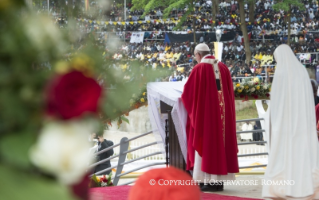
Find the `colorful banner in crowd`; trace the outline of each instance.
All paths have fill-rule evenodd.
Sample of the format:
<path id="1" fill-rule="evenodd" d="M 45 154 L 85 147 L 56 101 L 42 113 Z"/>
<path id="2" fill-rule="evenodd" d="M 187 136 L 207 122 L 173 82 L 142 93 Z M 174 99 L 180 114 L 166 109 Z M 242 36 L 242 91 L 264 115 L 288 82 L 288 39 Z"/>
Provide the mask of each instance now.
<path id="1" fill-rule="evenodd" d="M 180 22 L 180 19 L 170 18 L 172 19 L 157 19 L 144 21 L 140 20 L 136 21 L 100 21 L 85 19 L 78 19 L 78 21 L 79 21 L 92 24 L 105 25 L 127 25 L 132 24 L 130 25 L 136 24 L 153 23 L 151 24 L 162 23 L 168 24 L 169 23 L 173 23 L 178 24 L 176 23 Z"/>
<path id="2" fill-rule="evenodd" d="M 145 32 L 138 32 L 136 33 L 132 33 L 130 41 L 130 43 L 143 43 L 144 35 Z"/>

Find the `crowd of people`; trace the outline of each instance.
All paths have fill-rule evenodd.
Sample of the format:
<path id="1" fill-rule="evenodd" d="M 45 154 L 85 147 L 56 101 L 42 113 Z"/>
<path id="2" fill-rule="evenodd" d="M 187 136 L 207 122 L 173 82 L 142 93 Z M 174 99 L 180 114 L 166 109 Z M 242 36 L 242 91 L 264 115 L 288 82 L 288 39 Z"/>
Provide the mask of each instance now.
<path id="1" fill-rule="evenodd" d="M 229 30 L 239 30 L 240 28 L 239 6 L 237 1 L 228 1 L 224 0 L 219 3 L 219 13 L 218 11 L 215 22 L 213 21 L 212 14 L 212 0 L 202 0 L 195 3 L 196 24 L 195 31 L 201 31 L 212 30 L 217 28 Z M 276 38 L 275 35 L 287 35 L 287 14 L 282 11 L 275 11 L 272 7 L 275 1 L 265 0 L 257 0 L 255 6 L 253 19 L 249 19 L 249 11 L 247 2 L 244 6 L 245 10 L 245 19 L 249 31 L 254 30 L 252 35 L 257 36 L 261 33 L 270 38 Z M 177 23 L 166 23 L 163 19 L 164 8 L 157 8 L 151 11 L 147 15 L 143 17 L 143 10 L 133 10 L 131 9 L 133 5 L 129 3 L 126 7 L 126 19 L 124 19 L 124 6 L 119 6 L 114 3 L 111 9 L 101 14 L 103 18 L 108 21 L 138 21 L 140 20 L 145 22 L 150 21 L 156 21 L 156 23 L 140 24 L 141 23 L 131 24 L 122 28 L 121 24 L 116 27 L 122 30 L 126 28 L 127 31 L 151 31 L 155 30 L 168 31 L 175 27 Z M 293 31 L 292 32 L 293 35 L 298 35 L 300 31 L 311 31 L 318 30 L 318 24 L 317 20 L 319 19 L 318 10 L 318 1 L 307 1 L 303 1 L 306 10 L 302 10 L 297 7 L 293 7 L 291 19 Z M 188 9 L 188 5 L 183 8 L 173 9 L 170 15 L 170 21 L 178 20 L 184 15 Z M 188 18 L 183 24 L 180 30 L 192 30 L 192 19 Z"/>
<path id="2" fill-rule="evenodd" d="M 222 60 L 231 70 L 234 82 L 238 82 L 247 77 L 258 77 L 263 80 L 273 75 L 275 68 L 275 62 L 273 55 L 275 48 L 283 43 L 287 43 L 288 25 L 288 19 L 290 16 L 291 26 L 291 37 L 290 46 L 298 58 L 308 67 L 316 67 L 319 59 L 317 57 L 319 50 L 319 35 L 315 32 L 319 29 L 318 18 L 319 20 L 318 1 L 302 1 L 306 8 L 302 10 L 297 7 L 292 7 L 291 16 L 281 10 L 277 11 L 273 9 L 274 2 L 269 0 L 258 0 L 254 5 L 254 12 L 253 19 L 250 19 L 249 6 L 246 2 L 244 5 L 245 13 L 245 20 L 250 40 L 251 60 L 247 62 L 240 21 L 239 6 L 237 1 L 222 0 L 219 4 L 219 8 L 215 20 L 212 17 L 212 0 L 202 0 L 195 3 L 195 12 L 196 16 L 195 29 L 196 32 L 210 32 L 219 29 L 226 31 L 235 31 L 236 35 L 234 39 L 230 41 L 224 42 Z M 110 8 L 105 10 L 98 4 L 91 4 L 92 7 L 96 7 L 100 10 L 98 13 L 102 21 L 100 23 L 88 19 L 80 22 L 80 26 L 84 25 L 88 32 L 95 30 L 99 33 L 100 42 L 106 45 L 106 50 L 112 50 L 107 41 L 111 33 L 126 41 L 123 45 L 118 47 L 113 57 L 115 60 L 130 59 L 134 59 L 143 61 L 147 67 L 155 68 L 160 67 L 166 68 L 172 70 L 172 76 L 165 78 L 166 81 L 177 81 L 186 78 L 192 68 L 196 63 L 192 54 L 195 45 L 192 41 L 187 41 L 175 43 L 164 43 L 165 34 L 174 30 L 180 19 L 188 9 L 188 7 L 173 9 L 168 19 L 163 19 L 164 8 L 156 8 L 143 17 L 143 10 L 136 10 L 132 9 L 133 5 L 128 3 L 125 10 L 123 5 L 114 2 Z M 193 18 L 190 16 L 175 33 L 189 33 L 193 31 Z M 133 31 L 144 31 L 144 42 L 139 44 L 133 43 L 129 43 L 130 38 Z M 197 42 L 204 42 L 213 47 L 211 39 L 207 37 L 202 37 Z M 125 70 L 129 65 L 129 61 L 126 65 L 118 66 Z M 126 20 L 124 17 L 124 12 L 126 12 Z M 108 23 L 101 23 L 103 20 Z M 80 16 L 82 20 L 85 16 Z M 118 23 L 109 23 L 113 21 Z"/>
<path id="3" fill-rule="evenodd" d="M 176 80 L 181 80 L 175 77 L 187 77 L 192 68 L 196 63 L 193 53 L 194 45 L 188 42 L 165 44 L 164 42 L 152 41 L 148 41 L 142 44 L 130 43 L 126 43 L 119 47 L 113 57 L 114 60 L 120 60 L 124 59 L 131 60 L 139 60 L 144 62 L 147 67 L 155 69 L 160 67 L 172 70 Z M 224 48 L 222 56 L 222 60 L 229 68 L 233 77 L 234 82 L 239 82 L 246 77 L 257 77 L 264 80 L 266 76 L 271 77 L 274 73 L 276 64 L 273 55 L 273 49 L 282 42 L 266 41 L 265 43 L 252 41 L 250 44 L 250 48 L 252 52 L 252 59 L 248 64 L 245 62 L 246 56 L 244 49 L 243 44 L 234 42 L 224 43 Z M 317 51 L 319 50 L 319 45 L 316 43 L 295 43 L 290 45 L 300 60 L 308 66 L 317 66 L 317 54 L 310 54 L 308 50 Z M 125 65 L 121 66 L 122 69 L 126 69 L 129 62 Z M 170 77 L 165 81 L 174 80 L 174 78 Z M 213 48 L 212 42 L 209 46 Z M 272 81 L 270 77 L 268 81 Z M 301 49 L 307 49 L 304 51 Z"/>
<path id="4" fill-rule="evenodd" d="M 239 6 L 237 1 L 229 1 L 223 0 L 219 5 L 219 11 L 216 17 L 216 21 L 212 21 L 212 15 L 211 10 L 212 2 L 203 0 L 195 4 L 197 19 L 195 25 L 195 31 L 213 31 L 217 29 L 221 29 L 225 31 L 234 31 L 237 33 L 235 38 L 231 41 L 224 42 L 224 45 L 222 61 L 227 64 L 232 71 L 232 76 L 241 78 L 233 78 L 235 82 L 241 81 L 243 77 L 257 76 L 264 77 L 270 77 L 274 73 L 275 67 L 275 62 L 273 56 L 274 49 L 282 43 L 287 43 L 288 25 L 288 15 L 281 10 L 276 12 L 272 7 L 274 1 L 260 0 L 256 2 L 253 22 L 250 22 L 248 4 L 245 4 L 245 19 L 250 38 L 250 49 L 252 53 L 252 58 L 249 63 L 245 62 L 246 58 L 245 49 L 240 28 Z M 125 44 L 117 49 L 117 53 L 113 56 L 115 60 L 126 58 L 144 61 L 145 65 L 153 68 L 162 67 L 172 69 L 174 75 L 166 80 L 179 80 L 187 76 L 191 69 L 196 63 L 193 58 L 192 52 L 195 45 L 191 42 L 187 41 L 178 43 L 164 43 L 165 33 L 172 31 L 180 18 L 189 8 L 175 9 L 171 12 L 171 17 L 169 21 L 163 20 L 163 14 L 164 10 L 160 8 L 152 10 L 149 14 L 142 18 L 143 10 L 131 10 L 132 4 L 127 4 L 126 10 L 127 22 L 135 22 L 124 24 L 118 23 L 115 25 L 105 25 L 100 29 L 103 31 L 116 33 L 119 37 L 124 37 L 124 32 L 127 39 Z M 291 14 L 291 37 L 290 46 L 298 58 L 307 66 L 316 66 L 318 60 L 316 52 L 319 52 L 318 36 L 315 31 L 318 30 L 318 23 L 319 15 L 317 1 L 304 1 L 305 10 L 301 10 L 297 7 L 293 7 Z M 119 7 L 114 4 L 109 12 L 101 13 L 106 21 L 125 21 L 124 16 L 123 6 Z M 140 44 L 128 44 L 132 31 L 145 31 L 144 43 Z M 189 32 L 193 30 L 192 23 L 192 19 L 188 18 L 181 27 L 180 31 Z M 207 42 L 212 48 L 212 43 L 206 38 L 201 38 L 199 42 Z M 135 23 L 138 21 L 142 21 L 142 23 Z"/>

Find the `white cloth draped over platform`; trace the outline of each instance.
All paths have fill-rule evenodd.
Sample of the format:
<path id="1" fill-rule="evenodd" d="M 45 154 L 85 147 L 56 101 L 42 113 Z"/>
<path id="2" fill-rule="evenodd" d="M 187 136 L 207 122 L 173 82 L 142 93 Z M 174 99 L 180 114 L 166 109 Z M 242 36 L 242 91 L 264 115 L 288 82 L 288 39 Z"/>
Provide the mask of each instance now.
<path id="1" fill-rule="evenodd" d="M 164 154 L 165 150 L 163 144 L 165 140 L 165 119 L 167 119 L 167 114 L 161 114 L 160 109 L 160 101 L 162 101 L 170 106 L 174 107 L 173 108 L 171 113 L 173 122 L 174 123 L 182 153 L 185 161 L 187 156 L 187 143 L 186 132 L 187 112 L 180 97 L 182 93 L 184 86 L 185 82 L 156 82 L 147 84 L 147 89 L 148 101 L 149 109 L 148 110 L 153 132 L 156 139 L 158 143 L 162 148 Z"/>
<path id="2" fill-rule="evenodd" d="M 180 97 L 183 91 L 185 82 L 155 82 L 147 84 L 147 90 L 149 109 L 148 109 L 154 135 L 158 143 L 162 149 L 164 154 L 165 150 L 164 148 L 165 134 L 165 119 L 167 119 L 167 114 L 161 114 L 160 107 L 160 100 L 167 104 L 173 107 L 171 114 L 173 122 L 174 123 L 179 142 L 184 159 L 185 161 L 187 157 L 187 138 L 186 134 L 187 112 Z M 196 180 L 206 181 L 207 182 L 217 180 L 235 180 L 235 175 L 231 173 L 226 175 L 216 175 L 205 173 L 201 171 L 201 157 L 196 153 L 195 160 L 195 164 L 193 174 L 193 179 Z"/>

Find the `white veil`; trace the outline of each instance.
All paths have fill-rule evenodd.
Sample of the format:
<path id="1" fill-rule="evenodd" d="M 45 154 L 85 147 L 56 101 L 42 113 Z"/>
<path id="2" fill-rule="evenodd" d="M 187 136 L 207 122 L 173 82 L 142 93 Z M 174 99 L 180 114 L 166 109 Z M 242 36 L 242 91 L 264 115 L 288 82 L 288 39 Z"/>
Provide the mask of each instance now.
<path id="1" fill-rule="evenodd" d="M 315 108 L 312 88 L 307 70 L 297 59 L 288 45 L 281 45 L 275 49 L 274 55 L 277 63 L 277 65 L 272 86 L 271 97 L 270 117 L 271 123 L 270 131 L 271 135 L 270 140 L 270 152 L 267 169 L 265 175 L 265 181 L 272 181 L 289 180 L 294 181 L 294 185 L 289 185 L 285 184 L 280 186 L 272 184 L 264 184 L 263 189 L 262 196 L 270 198 L 279 197 L 286 199 L 289 197 L 306 197 L 312 199 L 318 198 L 319 180 L 319 149 L 316 128 Z"/>

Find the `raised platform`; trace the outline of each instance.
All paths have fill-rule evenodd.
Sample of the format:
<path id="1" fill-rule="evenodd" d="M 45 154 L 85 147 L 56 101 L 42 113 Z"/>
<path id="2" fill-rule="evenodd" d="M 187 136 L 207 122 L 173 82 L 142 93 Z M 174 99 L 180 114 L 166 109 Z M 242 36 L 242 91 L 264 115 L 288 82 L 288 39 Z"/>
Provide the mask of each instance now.
<path id="1" fill-rule="evenodd" d="M 128 199 L 130 188 L 133 186 L 116 186 L 112 187 L 107 187 L 93 188 L 89 190 L 90 199 L 107 199 L 126 200 Z M 229 195 L 228 189 L 226 187 L 225 191 L 216 193 L 202 193 L 202 200 L 259 200 L 259 198 L 254 198 L 240 197 L 233 195 Z M 250 192 L 249 191 L 245 190 L 247 191 L 241 191 L 244 192 Z"/>

